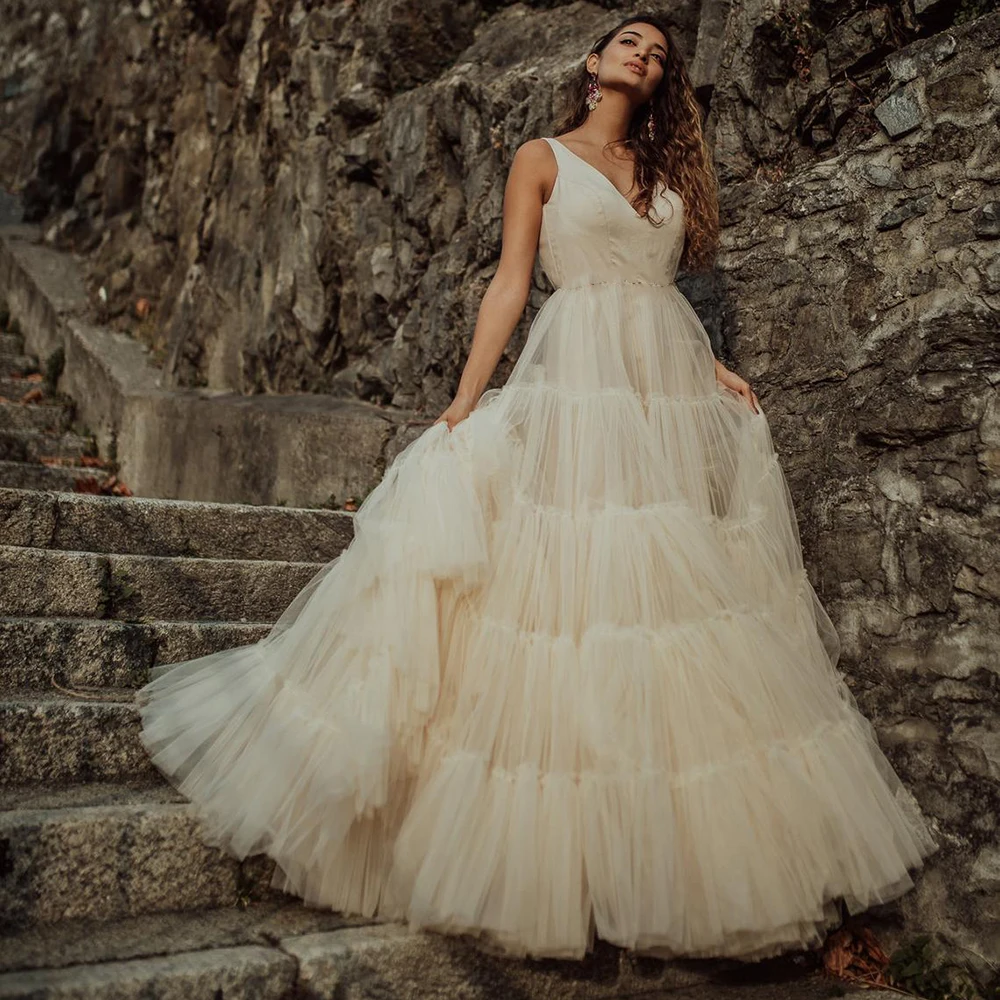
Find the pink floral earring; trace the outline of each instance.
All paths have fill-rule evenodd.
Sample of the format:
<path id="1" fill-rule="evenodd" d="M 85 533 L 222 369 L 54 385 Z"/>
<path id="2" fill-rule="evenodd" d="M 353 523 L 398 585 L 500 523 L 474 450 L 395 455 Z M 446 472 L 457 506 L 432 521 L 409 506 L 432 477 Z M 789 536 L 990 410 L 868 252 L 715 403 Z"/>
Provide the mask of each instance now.
<path id="1" fill-rule="evenodd" d="M 602 98 L 603 94 L 598 82 L 596 74 L 590 74 L 591 78 L 588 86 L 586 102 L 588 110 L 593 111 Z"/>
<path id="2" fill-rule="evenodd" d="M 648 137 L 652 142 L 655 138 L 655 123 L 652 109 L 651 108 L 647 118 L 646 127 Z"/>

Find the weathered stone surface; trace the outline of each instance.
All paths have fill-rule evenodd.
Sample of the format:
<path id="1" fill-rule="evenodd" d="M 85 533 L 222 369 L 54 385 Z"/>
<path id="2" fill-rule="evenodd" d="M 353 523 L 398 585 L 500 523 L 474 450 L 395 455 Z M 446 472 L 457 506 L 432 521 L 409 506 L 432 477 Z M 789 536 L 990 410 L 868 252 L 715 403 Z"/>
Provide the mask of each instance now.
<path id="1" fill-rule="evenodd" d="M 78 551 L 174 556 L 324 562 L 336 557 L 354 535 L 353 515 L 346 512 L 232 504 L 219 504 L 78 494 L 49 494 L 0 488 L 0 536 L 6 544 Z"/>
<path id="2" fill-rule="evenodd" d="M 252 997 L 256 1000 L 286 1000 L 295 982 L 295 962 L 275 948 L 256 946 L 220 948 L 138 960 L 79 966 L 66 970 L 40 970 L 0 976 L 0 998 L 7 1000 L 29 997 L 43 997 L 55 1000 L 145 1000 L 192 1000 L 196 998 L 229 996 Z"/>
<path id="3" fill-rule="evenodd" d="M 26 193 L 29 219 L 71 203 L 78 217 L 52 235 L 93 253 L 88 290 L 95 320 L 112 319 L 147 342 L 164 368 L 164 386 L 208 387 L 250 393 L 318 391 L 437 414 L 447 404 L 499 249 L 499 219 L 505 170 L 518 143 L 550 129 L 553 95 L 585 55 L 586 48 L 619 14 L 591 4 L 501 6 L 386 0 L 313 9 L 299 4 L 241 3 L 206 21 L 192 7 L 154 0 L 148 22 L 132 9 L 92 0 L 70 15 L 77 21 L 31 52 L 42 64 L 25 82 L 24 107 L 71 79 L 70 100 L 54 107 L 56 120 L 35 132 L 18 162 L 18 174 L 34 178 Z M 695 49 L 699 5 L 690 1 L 669 11 L 686 52 Z M 161 305 L 153 325 L 138 323 L 130 307 L 143 295 Z M 507 374 L 531 319 L 525 316 L 496 376 Z M 27 33 L 7 43 L 17 53 L 33 49 Z M 94 74 L 95 61 L 114 68 Z M 68 34 L 86 37 L 70 48 Z"/>
<path id="4" fill-rule="evenodd" d="M 129 782 L 97 780 L 67 784 L 63 782 L 49 783 L 40 782 L 0 786 L 0 799 L 5 813 L 47 811 L 51 813 L 49 821 L 56 822 L 63 811 L 99 808 L 105 809 L 121 805 L 134 809 L 166 804 L 185 804 L 186 798 L 166 782 L 150 782 L 144 778 L 136 782 Z"/>
<path id="5" fill-rule="evenodd" d="M 29 356 L 21 354 L 8 354 L 0 358 L 0 365 L 5 374 L 17 374 L 34 372 L 37 368 L 35 359 Z"/>
<path id="6" fill-rule="evenodd" d="M 919 45 L 905 48 L 889 54 L 886 59 L 886 65 L 894 81 L 902 83 L 915 79 L 954 56 L 958 48 L 958 44 L 955 34 L 947 31 L 943 31 Z"/>
<path id="7" fill-rule="evenodd" d="M 310 507 L 341 506 L 351 497 L 360 500 L 378 484 L 385 470 L 384 453 L 404 430 L 407 413 L 392 413 L 372 404 L 317 394 L 250 396 L 193 389 L 179 392 L 166 391 L 132 398 L 120 424 L 119 447 L 131 460 L 123 465 L 122 475 L 141 494 L 174 498 Z"/>
<path id="8" fill-rule="evenodd" d="M 911 87 L 905 86 L 888 95 L 875 109 L 875 115 L 891 137 L 896 138 L 919 126 L 923 117 L 918 97 Z"/>
<path id="9" fill-rule="evenodd" d="M 23 376 L 15 374 L 11 375 L 0 375 L 0 395 L 9 400 L 19 401 L 25 393 L 36 387 L 35 384 Z"/>
<path id="10" fill-rule="evenodd" d="M 137 494 L 163 497 L 338 507 L 353 499 L 357 503 L 377 484 L 389 459 L 431 421 L 412 421 L 408 411 L 312 393 L 276 396 L 251 396 L 201 389 L 160 389 L 160 373 L 149 364 L 149 351 L 130 335 L 80 322 L 66 303 L 74 302 L 70 280 L 78 264 L 66 254 L 35 245 L 24 227 L 0 235 L 0 283 L 13 311 L 28 318 L 24 335 L 47 360 L 60 359 L 59 389 L 72 397 L 77 418 L 94 435 L 87 447 L 116 461 L 118 478 Z M 24 466 L 19 470 L 0 468 L 8 483 L 40 482 L 72 487 L 79 474 L 28 475 Z M 25 441 L 15 434 L 6 446 L 14 459 L 31 462 L 42 447 L 35 438 Z M 42 442 L 47 448 L 81 448 L 76 438 Z M 34 359 L 25 355 L 24 364 L 34 368 Z"/>
<path id="11" fill-rule="evenodd" d="M 151 668 L 158 664 L 191 659 L 222 649 L 238 647 L 264 638 L 271 628 L 269 623 L 246 623 L 201 621 L 121 622 L 104 619 L 0 617 L 0 691 L 26 690 L 50 691 L 55 684 L 71 688 L 93 687 L 138 688 L 148 681 Z"/>
<path id="12" fill-rule="evenodd" d="M 0 975 L 0 997 L 142 998 L 204 997 L 233 996 L 317 998 L 343 997 L 352 1000 L 383 1000 L 387 997 L 426 1000 L 457 996 L 478 1000 L 506 997 L 589 1000 L 627 996 L 661 1000 L 823 1000 L 834 997 L 888 999 L 893 995 L 880 989 L 855 991 L 803 962 L 776 962 L 750 970 L 708 960 L 664 967 L 663 962 L 627 958 L 606 945 L 584 962 L 518 962 L 478 954 L 467 942 L 382 926 L 278 937 L 281 919 L 291 928 L 308 918 L 285 908 L 237 923 L 216 910 L 188 921 L 196 930 L 185 929 L 185 937 L 211 937 L 202 950 L 174 951 L 178 935 L 165 916 L 138 918 L 131 934 L 122 927 L 117 940 L 108 933 L 96 933 L 96 947 L 128 947 L 146 929 L 149 940 L 166 931 L 165 956 Z M 291 983 L 282 978 L 279 984 L 286 992 L 272 993 L 260 975 L 261 968 L 285 970 L 287 962 L 295 974 Z M 269 936 L 258 945 L 228 946 L 212 942 L 255 932 Z"/>
<path id="13" fill-rule="evenodd" d="M 72 491 L 77 480 L 91 477 L 95 474 L 93 469 L 75 466 L 50 466 L 34 463 L 0 460 L 0 487 L 33 490 L 67 490 Z"/>
<path id="14" fill-rule="evenodd" d="M 993 83 L 1000 51 L 1000 15 L 994 14 L 940 36 L 919 41 L 897 55 L 893 65 L 920 102 L 920 121 L 895 139 L 884 133 L 774 182 L 731 183 L 725 192 L 722 268 L 725 309 L 720 331 L 725 352 L 761 398 L 794 498 L 809 571 L 842 639 L 842 661 L 863 711 L 876 722 L 890 759 L 949 836 L 953 854 L 936 862 L 901 903 L 905 914 L 948 936 L 981 922 L 975 895 L 965 890 L 981 850 L 997 837 L 996 737 L 1000 699 L 1000 605 L 996 567 L 1000 561 L 1000 428 L 997 387 L 1000 382 L 1000 299 L 993 274 L 1000 274 L 1000 250 L 990 220 L 1000 174 Z M 949 109 L 925 95 L 941 94 L 948 79 Z"/>
<path id="15" fill-rule="evenodd" d="M 234 905 L 243 894 L 266 894 L 273 863 L 259 855 L 240 862 L 205 842 L 204 830 L 182 802 L 154 791 L 134 790 L 115 804 L 55 807 L 0 811 L 0 838 L 5 844 L 5 865 L 0 877 L 0 900 L 6 928 L 80 918 L 103 920 L 159 911 Z"/>
<path id="16" fill-rule="evenodd" d="M 69 615 L 127 620 L 185 619 L 273 622 L 321 566 L 316 563 L 107 554 L 0 546 L 0 611 L 7 615 Z"/>
<path id="17" fill-rule="evenodd" d="M 95 444 L 92 439 L 69 432 L 57 432 L 53 433 L 26 429 L 9 429 L 0 427 L 0 461 L 36 462 L 45 457 L 56 455 L 78 457 L 95 454 Z"/>
<path id="18" fill-rule="evenodd" d="M 64 407 L 53 405 L 30 405 L 0 400 L 0 425 L 8 429 L 41 432 L 57 432 L 66 430 L 70 422 L 70 416 Z"/>
<path id="19" fill-rule="evenodd" d="M 0 738 L 5 750 L 0 762 L 0 785 L 48 782 L 125 780 L 156 781 L 157 773 L 139 740 L 139 712 L 132 704 L 56 695 L 0 700 Z"/>
<path id="20" fill-rule="evenodd" d="M 651 959 L 631 963 L 617 950 L 600 941 L 585 961 L 565 963 L 554 960 L 520 962 L 486 953 L 466 938 L 446 937 L 432 932 L 410 933 L 403 925 L 389 924 L 298 936 L 280 941 L 281 947 L 296 958 L 299 966 L 299 986 L 304 997 L 344 996 L 362 998 L 389 996 L 396 998 L 446 997 L 467 994 L 474 997 L 527 996 L 590 998 L 648 994 L 664 990 L 678 990 L 703 984 L 714 968 L 711 962 L 691 963 L 687 966 Z"/>
<path id="21" fill-rule="evenodd" d="M 4 236 L 18 245 L 17 257 L 0 250 L 0 284 L 5 302 L 16 319 L 22 332 L 31 342 L 31 350 L 43 365 L 62 344 L 61 323 L 64 318 L 87 308 L 87 300 L 81 268 L 74 260 L 37 244 L 37 227 L 23 225 L 4 227 Z M 30 370 L 34 370 L 34 359 L 24 359 L 30 363 Z"/>
<path id="22" fill-rule="evenodd" d="M 127 919 L 98 922 L 83 918 L 51 924 L 37 924 L 6 935 L 0 961 L 0 972 L 92 964 L 242 945 L 269 945 L 277 939 L 371 923 L 363 918 L 347 918 L 333 911 L 309 906 L 285 893 L 262 900 L 249 900 L 237 907 L 200 909 L 139 915 Z"/>
<path id="23" fill-rule="evenodd" d="M 897 5 L 869 6 L 853 0 L 796 0 L 778 5 L 765 0 L 742 0 L 732 3 L 708 121 L 720 177 L 725 184 L 760 176 L 783 177 L 828 156 L 843 154 L 881 133 L 896 137 L 916 127 L 922 116 L 944 109 L 922 95 L 923 87 L 904 86 L 953 57 L 958 46 L 953 31 L 962 31 L 975 9 L 942 4 L 935 15 L 940 34 L 910 46 L 926 28 L 913 19 L 907 8 Z"/>

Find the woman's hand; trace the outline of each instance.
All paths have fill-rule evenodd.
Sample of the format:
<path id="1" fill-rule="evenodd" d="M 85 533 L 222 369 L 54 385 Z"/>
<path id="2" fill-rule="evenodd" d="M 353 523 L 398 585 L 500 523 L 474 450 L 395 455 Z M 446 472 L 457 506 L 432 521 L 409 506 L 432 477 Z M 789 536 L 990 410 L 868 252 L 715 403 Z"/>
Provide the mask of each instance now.
<path id="1" fill-rule="evenodd" d="M 462 394 L 457 394 L 452 402 L 434 422 L 436 424 L 443 421 L 447 423 L 449 432 L 460 422 L 465 419 L 474 408 L 474 401 L 469 397 Z"/>
<path id="2" fill-rule="evenodd" d="M 743 396 L 748 402 L 753 412 L 759 413 L 757 397 L 746 380 L 734 372 L 726 368 L 717 358 L 715 364 L 715 373 L 717 381 Z"/>

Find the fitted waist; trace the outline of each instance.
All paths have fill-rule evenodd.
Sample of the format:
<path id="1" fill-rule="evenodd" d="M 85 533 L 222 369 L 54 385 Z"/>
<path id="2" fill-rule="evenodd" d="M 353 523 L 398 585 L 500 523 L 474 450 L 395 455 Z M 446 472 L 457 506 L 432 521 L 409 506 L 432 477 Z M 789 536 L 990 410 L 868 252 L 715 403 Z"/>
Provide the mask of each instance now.
<path id="1" fill-rule="evenodd" d="M 586 278 L 565 283 L 559 286 L 556 290 L 566 290 L 587 287 L 607 285 L 615 286 L 622 285 L 640 285 L 667 288 L 676 287 L 676 281 L 658 281 L 640 278 L 623 278 L 610 278 L 604 279 Z"/>

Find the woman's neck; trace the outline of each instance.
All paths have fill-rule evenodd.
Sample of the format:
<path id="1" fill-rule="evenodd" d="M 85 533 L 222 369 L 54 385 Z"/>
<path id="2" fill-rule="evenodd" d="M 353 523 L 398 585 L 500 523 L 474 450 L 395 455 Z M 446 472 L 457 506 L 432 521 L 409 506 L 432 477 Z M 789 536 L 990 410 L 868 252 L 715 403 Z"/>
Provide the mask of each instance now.
<path id="1" fill-rule="evenodd" d="M 635 110 L 625 93 L 605 89 L 601 100 L 585 121 L 577 130 L 577 136 L 603 149 L 609 144 L 615 143 L 617 149 L 627 139 L 630 125 Z"/>

